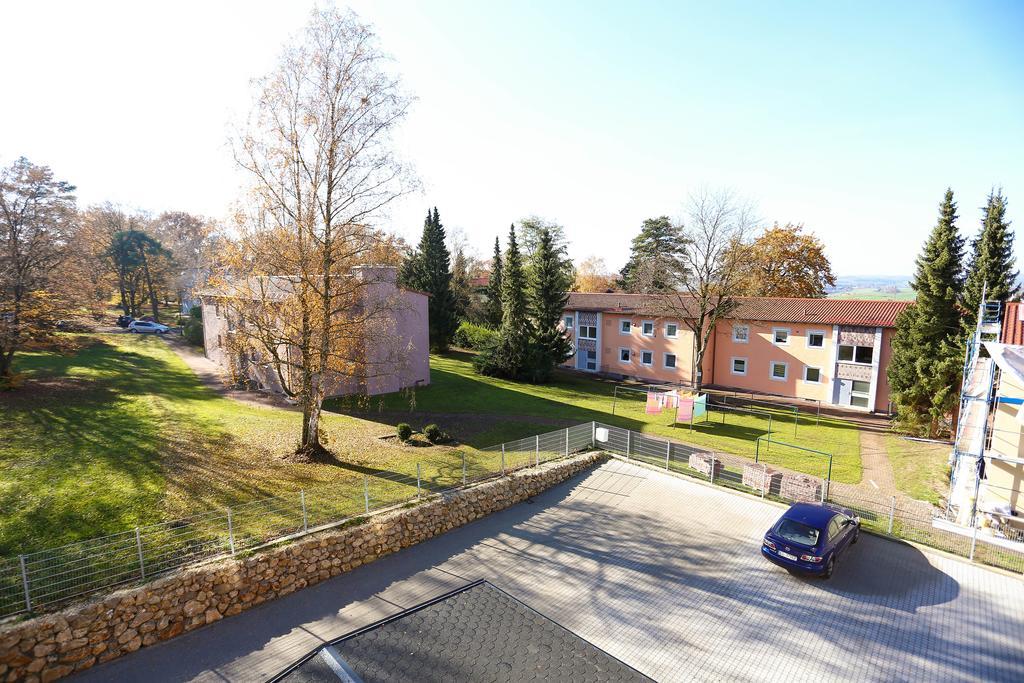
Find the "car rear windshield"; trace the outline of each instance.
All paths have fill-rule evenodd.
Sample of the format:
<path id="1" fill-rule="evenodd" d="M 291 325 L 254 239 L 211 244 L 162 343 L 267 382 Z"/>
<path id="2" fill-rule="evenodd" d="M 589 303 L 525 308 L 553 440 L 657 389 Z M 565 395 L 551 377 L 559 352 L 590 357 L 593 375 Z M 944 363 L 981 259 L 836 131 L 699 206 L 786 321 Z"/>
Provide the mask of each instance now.
<path id="1" fill-rule="evenodd" d="M 782 538 L 791 542 L 807 546 L 815 546 L 819 538 L 819 530 L 805 524 L 789 519 L 783 519 L 776 530 L 776 534 Z"/>

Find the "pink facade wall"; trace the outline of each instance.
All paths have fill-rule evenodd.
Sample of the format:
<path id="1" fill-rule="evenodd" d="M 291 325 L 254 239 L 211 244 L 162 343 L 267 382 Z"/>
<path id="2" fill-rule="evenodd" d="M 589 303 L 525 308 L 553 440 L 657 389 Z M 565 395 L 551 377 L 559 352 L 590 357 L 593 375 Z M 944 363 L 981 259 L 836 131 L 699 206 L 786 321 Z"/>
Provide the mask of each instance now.
<path id="1" fill-rule="evenodd" d="M 895 333 L 895 329 L 889 328 L 883 328 L 880 355 L 880 361 L 878 379 L 878 386 L 876 395 L 875 406 L 875 411 L 888 411 L 890 398 L 890 388 L 887 376 L 887 371 L 892 354 L 892 340 Z"/>
<path id="2" fill-rule="evenodd" d="M 730 321 L 720 322 L 715 332 L 716 352 L 713 384 L 722 386 L 831 402 L 832 392 L 834 341 L 833 328 L 829 326 L 808 326 L 801 324 Z M 808 331 L 820 332 L 824 335 L 823 348 L 808 347 L 807 340 Z M 772 362 L 786 364 L 787 374 L 785 379 L 772 378 Z M 746 375 L 737 375 L 732 372 L 734 358 L 746 359 Z M 788 342 L 784 344 L 773 344 L 775 328 L 789 331 Z M 806 367 L 819 369 L 819 383 L 808 382 L 803 378 Z M 746 326 L 748 342 L 744 343 L 733 338 L 735 326 Z"/>

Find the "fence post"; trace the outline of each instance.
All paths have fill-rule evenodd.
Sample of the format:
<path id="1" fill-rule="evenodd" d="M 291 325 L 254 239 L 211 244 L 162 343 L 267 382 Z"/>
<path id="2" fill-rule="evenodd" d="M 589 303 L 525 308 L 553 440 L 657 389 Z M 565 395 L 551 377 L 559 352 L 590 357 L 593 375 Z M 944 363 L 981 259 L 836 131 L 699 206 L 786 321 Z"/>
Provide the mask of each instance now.
<path id="1" fill-rule="evenodd" d="M 303 527 L 304 533 L 308 533 L 308 520 L 306 504 L 304 490 L 300 490 L 300 501 L 302 513 Z"/>
<path id="2" fill-rule="evenodd" d="M 891 535 L 893 534 L 894 521 L 894 517 L 896 501 L 896 497 L 892 496 L 891 498 L 889 515 L 888 526 L 888 534 Z"/>
<path id="3" fill-rule="evenodd" d="M 539 434 L 535 438 L 535 467 L 539 467 Z"/>
<path id="4" fill-rule="evenodd" d="M 31 612 L 32 608 L 31 603 L 28 577 L 24 555 L 19 555 L 19 560 L 22 577 L 23 591 L 27 611 Z"/>
<path id="5" fill-rule="evenodd" d="M 418 462 L 416 466 L 417 478 L 417 499 L 421 498 L 421 466 Z"/>
<path id="6" fill-rule="evenodd" d="M 141 579 L 145 580 L 145 574 L 143 552 L 139 527 L 135 527 L 135 536 L 138 558 L 140 566 L 140 575 Z"/>
<path id="7" fill-rule="evenodd" d="M 568 457 L 569 455 L 569 428 L 565 428 L 565 456 Z"/>
<path id="8" fill-rule="evenodd" d="M 762 479 L 762 489 L 761 496 L 763 500 L 766 495 L 766 491 L 768 483 L 767 474 L 767 465 L 762 463 L 763 472 Z"/>
<path id="9" fill-rule="evenodd" d="M 596 448 L 596 421 L 592 421 L 592 437 L 591 448 Z"/>
<path id="10" fill-rule="evenodd" d="M 667 470 L 669 469 L 669 465 L 671 449 L 671 442 L 666 440 L 666 448 L 665 469 Z"/>
<path id="11" fill-rule="evenodd" d="M 230 507 L 227 510 L 227 515 L 229 538 L 229 545 L 231 556 L 235 555 L 235 546 L 233 530 L 233 518 L 232 513 Z"/>
<path id="12" fill-rule="evenodd" d="M 627 437 L 626 458 L 628 462 L 630 454 L 631 446 L 631 437 L 632 431 L 627 429 Z"/>
<path id="13" fill-rule="evenodd" d="M 974 558 L 977 536 L 977 521 L 975 518 L 974 522 L 972 534 L 972 538 L 970 550 L 969 559 L 972 563 Z"/>
<path id="14" fill-rule="evenodd" d="M 364 475 L 364 494 L 365 512 L 368 514 L 370 510 L 369 500 L 368 483 L 368 475 Z"/>
<path id="15" fill-rule="evenodd" d="M 714 479 L 714 475 L 716 459 L 713 453 L 711 454 L 710 475 L 710 483 L 713 487 Z"/>
<path id="16" fill-rule="evenodd" d="M 462 455 L 462 485 L 466 485 L 467 481 L 466 470 L 466 456 L 464 452 Z"/>
<path id="17" fill-rule="evenodd" d="M 501 473 L 504 477 L 506 467 L 505 462 L 506 458 L 505 449 L 505 445 L 506 444 L 502 443 L 501 448 Z"/>

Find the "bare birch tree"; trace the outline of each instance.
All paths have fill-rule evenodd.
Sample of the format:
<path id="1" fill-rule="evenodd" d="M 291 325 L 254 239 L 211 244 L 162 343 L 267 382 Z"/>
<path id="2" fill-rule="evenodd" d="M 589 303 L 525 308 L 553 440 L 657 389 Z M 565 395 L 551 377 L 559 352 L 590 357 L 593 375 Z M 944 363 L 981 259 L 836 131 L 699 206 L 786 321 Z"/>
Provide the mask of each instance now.
<path id="1" fill-rule="evenodd" d="M 717 322 L 732 312 L 736 305 L 735 297 L 746 271 L 741 257 L 743 250 L 736 247 L 745 243 L 756 224 L 753 205 L 728 190 L 714 191 L 703 189 L 691 195 L 686 204 L 683 231 L 687 244 L 683 257 L 684 270 L 680 278 L 682 286 L 679 291 L 652 299 L 659 315 L 680 319 L 693 332 L 694 340 L 691 374 L 695 388 L 699 390 L 702 385 L 702 363 Z"/>
<path id="2" fill-rule="evenodd" d="M 320 423 L 323 400 L 345 377 L 357 382 L 399 370 L 402 354 L 392 325 L 399 302 L 384 294 L 381 269 L 356 269 L 360 265 L 397 261 L 394 244 L 373 226 L 384 208 L 413 186 L 410 175 L 393 152 L 392 133 L 411 103 L 388 68 L 371 29 L 351 13 L 330 9 L 314 12 L 306 29 L 285 49 L 275 70 L 256 82 L 257 98 L 246 126 L 235 141 L 235 158 L 252 179 L 251 195 L 242 216 L 239 237 L 227 262 L 229 314 L 237 317 L 232 339 L 237 355 L 254 354 L 276 374 L 284 393 L 300 403 L 304 412 L 299 455 L 318 458 L 322 453 Z M 375 347 L 372 356 L 365 353 L 370 339 Z"/>

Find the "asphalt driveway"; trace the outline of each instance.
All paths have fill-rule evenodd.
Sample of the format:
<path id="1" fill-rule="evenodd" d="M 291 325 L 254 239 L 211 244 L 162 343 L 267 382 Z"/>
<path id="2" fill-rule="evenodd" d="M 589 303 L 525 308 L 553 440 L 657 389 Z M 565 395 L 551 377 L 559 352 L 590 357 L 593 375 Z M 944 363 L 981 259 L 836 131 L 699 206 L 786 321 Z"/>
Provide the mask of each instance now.
<path id="1" fill-rule="evenodd" d="M 759 557 L 759 539 L 781 509 L 762 501 L 614 460 L 535 499 L 336 578 L 178 638 L 85 672 L 75 680 L 250 681 L 266 678 L 321 643 L 481 577 L 657 680 L 869 680 L 1024 681 L 1024 580 L 865 534 L 847 554 L 830 581 L 795 578 Z"/>

